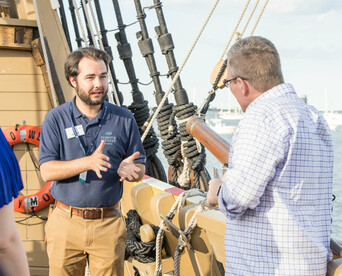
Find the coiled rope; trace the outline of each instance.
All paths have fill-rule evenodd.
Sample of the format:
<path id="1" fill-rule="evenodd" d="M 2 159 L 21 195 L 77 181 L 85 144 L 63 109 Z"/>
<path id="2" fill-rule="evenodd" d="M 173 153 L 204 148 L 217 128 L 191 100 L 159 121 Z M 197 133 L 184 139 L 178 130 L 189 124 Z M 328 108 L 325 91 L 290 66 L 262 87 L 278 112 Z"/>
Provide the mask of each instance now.
<path id="1" fill-rule="evenodd" d="M 194 103 L 190 103 L 185 105 L 179 106 L 174 107 L 174 113 L 177 118 L 179 126 L 179 132 L 181 136 L 182 144 L 182 149 L 184 153 L 185 159 L 184 163 L 183 170 L 184 175 L 180 175 L 180 179 L 177 181 L 183 184 L 182 188 L 186 189 L 195 188 L 200 188 L 206 191 L 208 187 L 208 183 L 210 179 L 209 175 L 205 168 L 206 158 L 206 153 L 204 149 L 204 146 L 196 142 L 196 141 L 192 136 L 187 133 L 186 128 L 186 124 L 191 117 L 195 114 L 197 107 L 192 104 Z M 191 186 L 189 182 L 190 178 L 188 177 L 184 178 L 185 175 L 189 175 L 192 170 L 194 173 L 194 180 Z M 182 183 L 182 177 L 187 180 L 188 180 L 188 183 Z M 188 166 L 186 167 L 187 162 Z"/>
<path id="2" fill-rule="evenodd" d="M 164 155 L 166 158 L 168 163 L 172 169 L 172 177 L 169 181 L 169 184 L 179 187 L 177 177 L 177 173 L 182 166 L 182 162 L 181 147 L 180 148 L 181 142 L 177 127 L 176 122 L 172 117 L 173 109 L 173 104 L 165 104 L 161 109 L 161 111 L 157 117 L 158 128 L 163 141 L 161 143 Z M 145 122 L 145 127 L 147 126 L 151 119 L 153 115 L 151 115 L 149 119 Z M 155 112 L 156 108 L 152 111 Z"/>
<path id="3" fill-rule="evenodd" d="M 212 8 L 200 31 L 191 47 L 183 62 L 179 68 L 170 85 L 167 91 L 163 97 L 153 116 L 146 129 L 141 139 L 144 140 L 150 128 L 151 128 L 154 121 L 159 113 L 167 98 L 169 94 L 172 90 L 174 85 L 185 65 L 193 50 L 205 28 L 219 1 L 220 0 L 216 0 L 213 7 Z"/>
<path id="4" fill-rule="evenodd" d="M 153 128 L 151 128 L 148 133 L 145 140 L 143 141 L 143 145 L 145 150 L 146 156 L 146 174 L 152 177 L 154 177 L 162 181 L 167 182 L 167 178 L 162 164 L 158 157 L 156 155 L 158 151 L 159 145 L 159 141 Z M 148 120 L 149 116 L 149 110 L 148 103 L 146 100 L 142 103 L 133 103 L 127 108 L 132 112 L 134 116 L 140 131 L 140 135 L 142 135 L 144 131 L 144 123 Z"/>
<path id="5" fill-rule="evenodd" d="M 183 124 L 179 128 L 181 139 L 185 142 L 184 146 L 189 145 L 191 149 L 184 151 L 187 156 L 191 159 L 189 169 L 194 169 L 195 179 L 195 187 L 201 185 L 199 180 L 200 176 L 204 177 L 202 182 L 208 182 L 210 178 L 204 167 L 205 159 L 205 153 L 203 149 L 201 152 L 193 152 L 196 147 L 191 146 L 192 144 L 196 144 L 195 140 L 186 132 L 185 128 L 187 120 L 191 118 L 195 113 L 197 107 L 192 104 L 189 104 L 175 107 L 176 113 L 175 113 L 178 120 L 182 120 Z M 144 141 L 154 121 L 160 112 L 169 94 L 172 90 L 174 85 L 185 65 L 193 50 L 205 28 L 217 5 L 220 0 L 216 0 L 200 31 L 186 56 L 183 62 L 177 71 L 167 91 L 163 97 L 160 103 L 152 117 L 141 139 Z M 176 169 L 173 172 L 173 182 L 176 174 Z M 199 164 L 199 161 L 202 161 L 202 164 Z M 188 168 L 183 167 L 183 170 Z M 187 187 L 190 188 L 190 185 Z"/>
<path id="6" fill-rule="evenodd" d="M 157 122 L 160 133 L 162 144 L 163 153 L 166 158 L 169 165 L 172 171 L 172 176 L 169 176 L 169 183 L 177 187 L 184 186 L 177 180 L 178 173 L 182 172 L 183 165 L 182 161 L 181 148 L 181 138 L 179 134 L 176 122 L 174 115 L 171 119 L 171 115 L 173 112 L 173 105 L 166 100 L 164 104 L 161 108 L 161 112 L 157 116 Z M 161 9 L 162 5 L 159 1 L 159 3 L 148 7 L 144 7 L 140 12 L 140 7 L 138 13 L 141 14 L 140 18 L 146 18 L 145 10 L 157 9 Z M 177 66 L 173 66 L 171 69 L 169 64 L 169 72 L 167 76 L 172 76 L 177 72 L 178 68 Z M 173 49 L 165 49 L 160 45 L 162 52 L 162 54 L 167 55 Z M 157 108 L 154 108 L 151 116 L 147 122 L 145 123 L 145 127 L 147 127 L 155 112 Z M 151 75 L 160 77 L 159 71 Z M 178 93 L 181 92 L 186 96 L 186 92 L 178 90 Z M 157 103 L 159 103 L 159 96 L 155 96 L 157 97 Z M 185 103 L 188 100 L 182 99 Z M 187 180 L 186 184 L 190 183 Z M 176 82 L 176 87 L 178 87 Z M 162 89 L 159 88 L 155 90 Z M 152 53 L 151 56 L 152 59 Z"/>
<path id="7" fill-rule="evenodd" d="M 127 234 L 125 254 L 125 260 L 127 260 L 130 256 L 142 263 L 149 263 L 155 261 L 156 251 L 156 239 L 149 242 L 142 242 L 140 238 L 140 227 L 141 225 L 139 216 L 136 210 L 130 210 L 127 214 L 126 222 Z M 150 224 L 156 236 L 159 230 L 159 227 Z"/>

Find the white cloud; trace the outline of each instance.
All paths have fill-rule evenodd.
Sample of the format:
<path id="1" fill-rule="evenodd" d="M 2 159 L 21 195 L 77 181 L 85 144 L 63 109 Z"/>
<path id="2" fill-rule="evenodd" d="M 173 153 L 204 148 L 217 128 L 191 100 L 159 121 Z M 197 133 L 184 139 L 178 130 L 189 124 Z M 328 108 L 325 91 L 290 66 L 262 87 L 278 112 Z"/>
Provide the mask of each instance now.
<path id="1" fill-rule="evenodd" d="M 268 9 L 273 12 L 282 13 L 287 13 L 305 15 L 319 15 L 329 13 L 329 12 L 342 10 L 342 2 L 339 0 L 323 0 L 325 1 L 319 0 L 286 0 L 288 1 L 280 0 L 273 0 L 275 1 L 270 1 Z"/>
<path id="2" fill-rule="evenodd" d="M 327 19 L 336 15 L 337 13 L 337 11 L 335 10 L 330 10 L 329 12 L 323 13 L 316 16 L 315 15 L 315 20 L 319 22 L 321 22 Z"/>

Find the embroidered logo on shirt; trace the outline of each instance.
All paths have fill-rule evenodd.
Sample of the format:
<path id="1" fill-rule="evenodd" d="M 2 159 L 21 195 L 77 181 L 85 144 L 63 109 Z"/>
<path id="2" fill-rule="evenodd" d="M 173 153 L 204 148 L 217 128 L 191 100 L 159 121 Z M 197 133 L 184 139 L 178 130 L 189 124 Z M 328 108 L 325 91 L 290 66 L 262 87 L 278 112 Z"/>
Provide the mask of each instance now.
<path id="1" fill-rule="evenodd" d="M 101 136 L 101 140 L 104 140 L 106 145 L 114 145 L 112 144 L 116 142 L 116 136 L 112 136 L 112 134 L 111 136 L 112 132 L 105 132 L 105 135 L 103 136 Z"/>

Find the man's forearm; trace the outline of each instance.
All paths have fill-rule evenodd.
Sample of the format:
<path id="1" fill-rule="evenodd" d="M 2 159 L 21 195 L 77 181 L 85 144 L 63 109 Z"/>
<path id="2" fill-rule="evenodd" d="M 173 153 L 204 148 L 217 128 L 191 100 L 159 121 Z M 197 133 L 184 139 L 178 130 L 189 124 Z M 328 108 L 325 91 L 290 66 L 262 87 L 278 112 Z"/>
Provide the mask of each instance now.
<path id="1" fill-rule="evenodd" d="M 43 163 L 40 167 L 40 171 L 42 179 L 46 182 L 56 180 L 61 180 L 76 176 L 85 171 L 89 170 L 87 159 L 89 157 L 84 157 L 82 158 L 76 159 L 68 161 L 66 161 L 54 160 Z"/>

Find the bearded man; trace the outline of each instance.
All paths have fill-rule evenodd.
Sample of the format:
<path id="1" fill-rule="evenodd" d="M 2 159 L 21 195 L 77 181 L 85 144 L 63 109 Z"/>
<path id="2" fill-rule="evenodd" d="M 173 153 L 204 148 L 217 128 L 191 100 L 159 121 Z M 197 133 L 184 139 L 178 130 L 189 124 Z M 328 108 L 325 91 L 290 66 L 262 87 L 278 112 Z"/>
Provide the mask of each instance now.
<path id="1" fill-rule="evenodd" d="M 137 181 L 141 179 L 145 171 L 145 155 L 137 125 L 131 112 L 125 109 L 109 103 L 105 101 L 107 93 L 109 56 L 103 51 L 90 47 L 85 47 L 72 52 L 67 58 L 65 64 L 65 75 L 68 82 L 76 90 L 76 95 L 72 100 L 53 109 L 48 112 L 42 125 L 39 158 L 41 176 L 44 181 L 54 181 L 51 192 L 56 201 L 55 207 L 50 215 L 45 227 L 50 270 L 48 275 L 84 275 L 87 258 L 91 275 L 124 275 L 124 258 L 126 235 L 125 225 L 119 204 L 123 191 L 123 180 Z"/>

